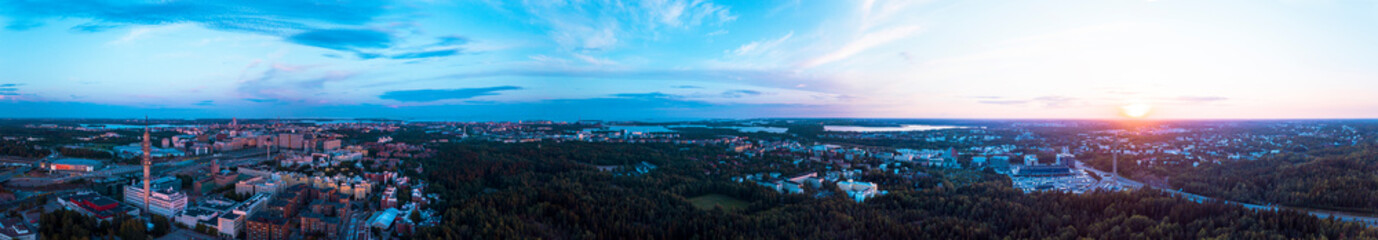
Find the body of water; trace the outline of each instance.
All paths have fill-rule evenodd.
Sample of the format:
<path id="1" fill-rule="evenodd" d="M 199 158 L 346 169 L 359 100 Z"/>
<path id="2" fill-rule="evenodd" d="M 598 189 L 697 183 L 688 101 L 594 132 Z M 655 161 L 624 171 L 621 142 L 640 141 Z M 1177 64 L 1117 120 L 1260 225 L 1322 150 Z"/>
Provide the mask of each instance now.
<path id="1" fill-rule="evenodd" d="M 787 132 L 789 128 L 771 127 L 735 127 L 741 132 L 747 133 L 756 132 L 762 132 L 782 134 Z"/>
<path id="2" fill-rule="evenodd" d="M 142 125 L 112 124 L 81 124 L 82 127 L 91 128 L 119 129 L 141 129 L 145 127 Z M 193 127 L 196 125 L 182 125 L 161 124 L 149 125 L 149 127 L 156 128 L 166 128 L 189 127 Z M 102 127 L 99 125 L 105 125 Z"/>
<path id="3" fill-rule="evenodd" d="M 608 130 L 615 131 L 627 130 L 628 132 L 653 133 L 659 133 L 676 132 L 673 128 L 701 128 L 724 129 L 734 129 L 740 132 L 747 133 L 757 132 L 778 133 L 784 133 L 788 131 L 788 128 L 772 127 L 759 127 L 755 126 L 749 127 L 732 126 L 724 127 L 712 127 L 704 125 L 671 125 L 667 126 L 607 126 Z"/>
<path id="4" fill-rule="evenodd" d="M 950 129 L 955 129 L 966 128 L 968 127 L 956 126 L 932 125 L 902 125 L 899 127 L 881 127 L 859 126 L 837 126 L 825 125 L 823 130 L 834 132 L 895 132 L 918 131 L 926 131 Z"/>
<path id="5" fill-rule="evenodd" d="M 664 133 L 675 132 L 674 130 L 667 128 L 663 126 L 607 126 L 608 130 L 613 131 L 620 131 L 625 130 L 631 133 Z"/>

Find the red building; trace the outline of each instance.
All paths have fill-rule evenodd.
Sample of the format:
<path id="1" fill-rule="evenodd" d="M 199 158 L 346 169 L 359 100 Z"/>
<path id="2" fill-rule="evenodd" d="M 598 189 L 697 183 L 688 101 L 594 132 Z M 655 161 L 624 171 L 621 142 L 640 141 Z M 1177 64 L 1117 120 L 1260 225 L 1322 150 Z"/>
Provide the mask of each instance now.
<path id="1" fill-rule="evenodd" d="M 71 210 L 77 211 L 85 215 L 95 217 L 100 220 L 111 220 L 121 209 L 118 202 L 112 199 L 93 193 L 83 193 L 59 199 L 60 204 Z"/>

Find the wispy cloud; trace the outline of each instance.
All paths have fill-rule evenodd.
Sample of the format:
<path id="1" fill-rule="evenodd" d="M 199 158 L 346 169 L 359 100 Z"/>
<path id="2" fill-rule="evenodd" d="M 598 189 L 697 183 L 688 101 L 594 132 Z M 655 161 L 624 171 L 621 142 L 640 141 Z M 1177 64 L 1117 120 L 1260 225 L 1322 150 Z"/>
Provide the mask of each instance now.
<path id="1" fill-rule="evenodd" d="M 481 96 L 496 95 L 501 91 L 521 90 L 521 87 L 513 86 L 497 86 L 499 87 L 476 88 L 450 89 L 432 89 L 412 90 L 390 91 L 379 96 L 378 98 L 406 102 L 427 102 L 456 99 L 467 99 Z"/>
<path id="2" fill-rule="evenodd" d="M 741 56 L 753 54 L 758 54 L 765 51 L 769 51 L 775 49 L 775 47 L 788 40 L 794 35 L 794 32 L 789 32 L 788 34 L 776 39 L 764 41 L 754 41 L 743 45 L 729 52 L 730 53 L 737 56 Z"/>
<path id="3" fill-rule="evenodd" d="M 384 31 L 367 27 L 388 12 L 406 11 L 408 5 L 396 4 L 389 0 L 350 2 L 346 4 L 323 4 L 316 1 L 302 0 L 246 1 L 217 2 L 213 1 L 95 1 L 0 1 L 0 14 L 12 19 L 6 28 L 13 30 L 24 30 L 39 26 L 46 20 L 70 18 L 90 20 L 71 28 L 76 32 L 99 32 L 127 25 L 176 25 L 180 23 L 195 24 L 209 29 L 260 34 L 282 37 L 287 42 L 336 50 L 355 52 L 362 58 L 378 57 L 383 54 L 368 52 L 360 52 L 359 49 L 381 49 L 391 47 L 395 37 Z M 128 42 L 157 29 L 149 27 L 139 27 L 112 44 Z M 440 44 L 451 46 L 467 43 L 468 39 L 455 36 L 440 37 Z M 396 28 L 415 27 L 393 24 L 385 27 Z"/>
<path id="4" fill-rule="evenodd" d="M 411 52 L 401 53 L 390 56 L 390 58 L 395 59 L 414 59 L 427 58 L 442 57 L 458 55 L 464 53 L 458 49 L 445 49 L 443 50 L 436 50 L 415 52 Z"/>
<path id="5" fill-rule="evenodd" d="M 982 100 L 977 102 L 984 104 L 1007 105 L 1019 105 L 1026 104 L 1030 102 L 1029 100 Z"/>
<path id="6" fill-rule="evenodd" d="M 194 22 L 210 28 L 227 30 L 246 31 L 278 34 L 295 30 L 309 29 L 312 22 L 322 22 L 334 24 L 357 25 L 369 22 L 383 13 L 386 8 L 396 8 L 388 1 L 365 1 L 346 4 L 321 4 L 315 1 L 303 0 L 279 0 L 275 1 L 236 1 L 226 2 L 192 1 L 129 2 L 121 1 L 4 1 L 3 14 L 23 22 L 36 22 L 49 19 L 70 17 L 90 19 L 101 24 L 126 24 L 155 25 L 184 22 Z"/>
<path id="7" fill-rule="evenodd" d="M 993 96 L 979 96 L 972 98 L 981 99 L 976 102 L 983 104 L 1002 105 L 1021 105 L 1034 104 L 1037 106 L 1048 108 L 1064 108 L 1077 106 L 1081 105 L 1080 99 L 1063 96 L 1044 96 L 1027 99 L 1007 99 L 1003 97 Z"/>
<path id="8" fill-rule="evenodd" d="M 443 36 L 438 38 L 439 41 L 434 45 L 441 46 L 447 46 L 464 45 L 472 41 L 467 37 L 456 35 L 449 35 L 447 36 Z"/>
<path id="9" fill-rule="evenodd" d="M 412 79 L 382 82 L 368 85 L 366 87 L 375 87 L 406 83 L 415 83 L 419 81 L 449 81 L 465 79 L 474 79 L 507 76 L 579 78 L 644 79 L 648 78 L 667 79 L 684 79 L 707 82 L 726 82 L 776 88 L 791 88 L 824 92 L 829 92 L 835 83 L 827 75 L 813 74 L 801 74 L 789 71 L 758 70 L 714 69 L 614 69 L 568 68 L 538 69 L 521 68 L 520 69 L 491 70 L 452 74 L 428 79 Z"/>
<path id="10" fill-rule="evenodd" d="M 1228 100 L 1228 98 L 1217 96 L 1180 96 L 1174 99 L 1174 100 L 1185 103 L 1190 103 L 1194 104 L 1215 102 Z"/>
<path id="11" fill-rule="evenodd" d="M 389 47 L 392 42 L 391 37 L 386 33 L 374 30 L 356 29 L 327 29 L 323 30 L 314 30 L 292 35 L 286 38 L 290 42 L 306 45 L 320 47 L 329 49 L 349 51 L 357 51 L 363 49 L 376 49 Z"/>
<path id="12" fill-rule="evenodd" d="M 750 90 L 730 90 L 722 93 L 722 97 L 727 98 L 738 98 L 750 96 L 756 96 L 764 94 L 760 91 Z"/>
<path id="13" fill-rule="evenodd" d="M 326 89 L 327 83 L 340 82 L 351 79 L 359 73 L 354 72 L 335 70 L 326 70 L 311 66 L 301 66 L 281 64 L 272 64 L 255 76 L 247 75 L 239 82 L 234 94 L 240 99 L 252 102 L 265 103 L 269 102 L 284 103 L 316 103 L 325 102 L 320 97 Z M 258 64 L 251 64 L 250 69 L 254 68 Z"/>
<path id="14" fill-rule="evenodd" d="M 732 21 L 737 18 L 728 7 L 703 0 L 662 0 L 660 1 L 579 1 L 574 2 L 552 1 L 527 1 L 520 4 L 491 4 L 501 10 L 523 14 L 517 17 L 522 21 L 534 20 L 539 24 L 549 28 L 548 36 L 566 50 L 580 52 L 596 52 L 607 51 L 625 42 L 624 38 L 657 38 L 661 29 L 682 29 L 711 24 L 716 25 Z"/>
<path id="15" fill-rule="evenodd" d="M 834 50 L 814 58 L 805 61 L 799 64 L 800 67 L 806 68 L 810 68 L 845 59 L 862 52 L 909 36 L 921 30 L 916 26 L 905 26 L 903 27 L 897 27 L 875 32 L 868 33 Z"/>
<path id="16" fill-rule="evenodd" d="M 682 98 L 682 96 L 662 93 L 660 92 L 651 92 L 649 93 L 629 93 L 613 94 L 612 96 L 620 98 L 639 99 L 673 99 Z"/>
<path id="17" fill-rule="evenodd" d="M 0 84 L 0 96 L 14 96 L 21 95 L 16 91 L 18 91 L 18 87 L 24 85 L 22 84 L 10 83 L 6 83 L 4 84 Z"/>

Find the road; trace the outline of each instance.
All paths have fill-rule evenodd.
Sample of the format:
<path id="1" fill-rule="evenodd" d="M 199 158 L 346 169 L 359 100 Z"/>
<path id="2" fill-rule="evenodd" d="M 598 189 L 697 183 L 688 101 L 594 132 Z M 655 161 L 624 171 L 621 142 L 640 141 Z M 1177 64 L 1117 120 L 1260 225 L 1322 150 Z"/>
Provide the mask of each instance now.
<path id="1" fill-rule="evenodd" d="M 1281 206 L 1274 204 L 1260 205 L 1220 199 L 1181 191 L 1182 190 L 1165 189 L 1149 186 L 1147 187 L 1185 198 L 1192 201 L 1200 203 L 1208 201 L 1218 201 L 1226 203 L 1239 205 L 1249 209 L 1257 210 L 1274 211 L 1285 209 L 1308 213 L 1319 218 L 1326 218 L 1333 217 L 1337 220 L 1363 223 L 1371 227 L 1378 226 L 1378 216 L 1373 216 L 1366 214 L 1322 210 Z M 1115 180 L 1125 186 L 1131 186 L 1137 188 L 1148 186 L 1136 181 L 1119 176 Z M 1107 173 L 1078 162 L 1078 167 L 1091 171 L 1103 176 Z"/>
<path id="2" fill-rule="evenodd" d="M 266 155 L 266 151 L 259 149 L 247 149 L 221 154 L 212 157 L 200 156 L 176 158 L 156 163 L 152 166 L 154 175 L 160 175 L 167 172 L 183 170 L 187 168 L 198 167 L 213 160 L 221 160 L 222 164 L 228 167 L 260 162 L 266 160 L 258 157 Z M 7 184 L 14 186 L 29 187 L 56 184 L 82 179 L 93 178 L 101 178 L 142 172 L 142 166 L 134 165 L 116 166 L 89 173 L 72 175 L 61 177 L 31 178 L 15 178 Z"/>

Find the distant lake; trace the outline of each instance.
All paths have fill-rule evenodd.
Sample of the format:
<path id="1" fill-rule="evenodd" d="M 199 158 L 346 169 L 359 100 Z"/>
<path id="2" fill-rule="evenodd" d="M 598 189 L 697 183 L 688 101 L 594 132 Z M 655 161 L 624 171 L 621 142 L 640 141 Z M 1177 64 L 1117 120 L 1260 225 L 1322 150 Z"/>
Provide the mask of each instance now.
<path id="1" fill-rule="evenodd" d="M 323 120 L 310 119 L 306 120 L 302 120 L 299 122 L 306 123 L 312 123 L 316 125 L 335 124 L 365 123 L 370 123 L 368 124 L 377 123 L 395 123 L 400 121 L 390 121 L 368 120 L 344 119 L 333 119 Z"/>
<path id="2" fill-rule="evenodd" d="M 734 129 L 740 132 L 747 133 L 757 132 L 778 133 L 784 133 L 788 131 L 788 128 L 773 127 L 742 127 L 738 126 L 716 127 L 712 127 L 704 125 L 671 125 L 667 126 L 607 126 L 608 130 L 613 131 L 617 131 L 626 130 L 633 133 L 662 133 L 677 132 L 672 128 L 700 128 L 723 129 Z"/>
<path id="3" fill-rule="evenodd" d="M 146 126 L 140 125 L 114 124 L 81 124 L 82 127 L 91 128 L 119 129 L 141 129 Z M 196 125 L 182 125 L 161 124 L 149 125 L 149 127 L 156 128 L 168 128 L 189 127 L 193 127 Z M 105 125 L 102 127 L 99 125 Z"/>
<path id="4" fill-rule="evenodd" d="M 667 128 L 663 126 L 608 126 L 608 130 L 613 131 L 620 131 L 625 130 L 630 133 L 663 133 L 676 132 L 673 130 Z"/>
<path id="5" fill-rule="evenodd" d="M 936 130 L 955 129 L 966 128 L 968 127 L 956 126 L 932 125 L 902 125 L 899 127 L 880 127 L 858 126 L 835 126 L 825 125 L 823 130 L 834 132 L 895 132 L 918 131 L 929 131 Z"/>
<path id="6" fill-rule="evenodd" d="M 789 128 L 771 127 L 736 127 L 741 132 L 747 133 L 756 132 L 760 132 L 775 133 L 782 134 L 787 132 Z"/>

